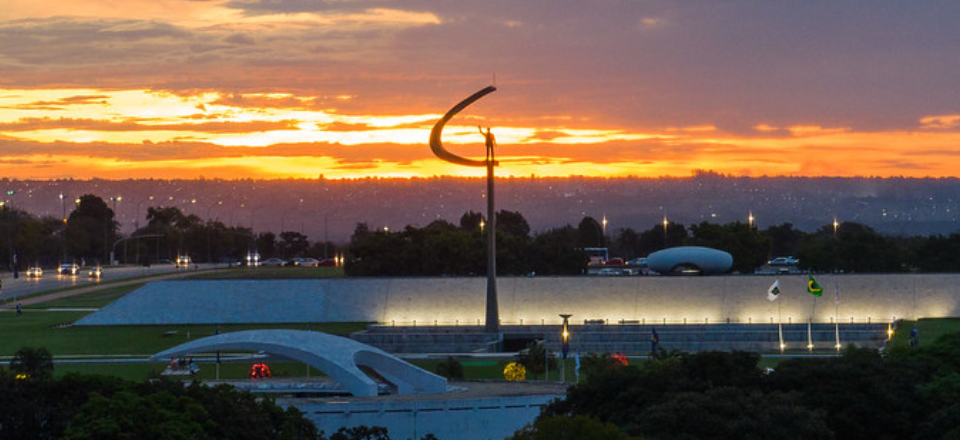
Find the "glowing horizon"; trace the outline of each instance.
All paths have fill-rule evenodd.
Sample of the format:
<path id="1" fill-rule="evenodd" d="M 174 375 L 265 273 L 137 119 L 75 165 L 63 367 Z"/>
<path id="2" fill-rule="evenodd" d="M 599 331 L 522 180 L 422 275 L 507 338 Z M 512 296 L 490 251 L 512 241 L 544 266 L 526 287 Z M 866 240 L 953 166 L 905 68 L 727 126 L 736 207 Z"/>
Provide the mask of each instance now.
<path id="1" fill-rule="evenodd" d="M 950 43 L 960 30 L 926 25 L 930 16 L 960 18 L 960 11 L 892 4 L 856 25 L 823 19 L 821 32 L 809 44 L 797 42 L 808 35 L 805 19 L 848 13 L 856 6 L 783 4 L 766 10 L 743 5 L 677 4 L 656 0 L 644 5 L 607 5 L 586 18 L 570 5 L 426 5 L 402 1 L 385 8 L 378 1 L 316 2 L 241 0 L 79 1 L 64 5 L 47 0 L 12 0 L 0 15 L 0 171 L 5 177 L 22 179 L 167 177 L 172 178 L 326 178 L 478 176 L 483 172 L 435 159 L 427 146 L 430 127 L 452 104 L 495 80 L 500 90 L 448 123 L 443 142 L 462 156 L 483 157 L 483 141 L 476 126 L 491 127 L 498 141 L 498 176 L 680 177 L 705 169 L 732 176 L 960 177 L 960 105 L 951 97 L 959 49 Z M 926 43 L 867 32 L 893 20 Z M 742 34 L 730 34 L 726 19 L 736 17 Z M 552 22 L 536 12 L 544 6 L 556 11 Z"/>

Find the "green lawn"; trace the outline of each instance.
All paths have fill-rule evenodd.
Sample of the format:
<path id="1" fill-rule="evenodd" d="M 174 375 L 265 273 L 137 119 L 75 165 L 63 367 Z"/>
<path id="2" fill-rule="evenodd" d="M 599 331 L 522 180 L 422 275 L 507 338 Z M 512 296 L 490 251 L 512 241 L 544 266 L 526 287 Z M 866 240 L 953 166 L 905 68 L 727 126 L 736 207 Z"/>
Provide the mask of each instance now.
<path id="1" fill-rule="evenodd" d="M 56 364 L 54 371 L 57 376 L 62 376 L 69 373 L 96 374 L 115 376 L 128 380 L 139 381 L 159 376 L 167 366 L 165 362 L 151 363 L 112 363 Z M 231 362 L 223 361 L 219 367 L 219 380 L 234 380 L 247 379 L 251 367 L 255 361 L 239 361 Z M 273 377 L 307 377 L 307 367 L 304 363 L 290 362 L 271 362 L 267 361 Z M 173 376 L 186 380 L 196 379 L 201 381 L 216 380 L 218 376 L 217 371 L 218 367 L 215 362 L 201 362 L 196 362 L 199 372 L 194 376 Z M 310 377 L 316 377 L 325 376 L 319 371 L 310 367 Z"/>
<path id="2" fill-rule="evenodd" d="M 960 318 L 937 318 L 935 319 L 921 319 L 918 321 L 901 321 L 900 326 L 895 332 L 891 342 L 891 346 L 907 346 L 912 328 L 916 325 L 918 338 L 921 345 L 929 344 L 941 336 L 948 334 L 955 334 L 960 332 Z"/>
<path id="3" fill-rule="evenodd" d="M 27 309 L 20 317 L 13 313 L 0 313 L 0 334 L 5 335 L 0 341 L 0 356 L 10 356 L 22 346 L 45 347 L 55 356 L 88 355 L 130 355 L 136 357 L 147 356 L 190 340 L 215 334 L 217 325 L 85 326 L 67 326 L 90 312 L 71 312 L 32 310 Z M 362 330 L 366 327 L 366 323 L 299 323 L 295 324 L 225 324 L 220 326 L 222 332 L 232 332 L 250 329 L 307 329 L 340 335 Z"/>
<path id="4" fill-rule="evenodd" d="M 103 289 L 88 293 L 66 297 L 43 303 L 26 306 L 25 309 L 77 308 L 101 308 L 132 291 L 142 287 L 145 283 L 140 283 L 131 285 L 112 287 L 107 287 Z"/>

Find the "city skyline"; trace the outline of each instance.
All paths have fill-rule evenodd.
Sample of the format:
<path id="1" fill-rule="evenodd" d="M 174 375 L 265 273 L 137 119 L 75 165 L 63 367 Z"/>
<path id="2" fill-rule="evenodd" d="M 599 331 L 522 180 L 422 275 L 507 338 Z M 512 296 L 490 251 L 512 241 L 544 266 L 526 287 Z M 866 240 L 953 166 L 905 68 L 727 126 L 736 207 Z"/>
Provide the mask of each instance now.
<path id="1" fill-rule="evenodd" d="M 491 127 L 499 142 L 497 176 L 689 176 L 693 170 L 712 170 L 734 176 L 855 176 L 960 177 L 960 108 L 957 91 L 960 62 L 960 4 L 859 1 L 837 3 L 668 1 L 582 3 L 569 1 L 455 3 L 356 1 L 176 0 L 82 1 L 10 0 L 0 14 L 0 174 L 16 179 L 239 178 L 324 178 L 480 176 L 484 170 L 459 167 L 434 158 L 427 145 L 430 127 L 451 105 L 492 82 L 500 89 L 447 124 L 444 144 L 463 156 L 483 157 L 483 139 L 476 126 Z"/>
<path id="2" fill-rule="evenodd" d="M 498 181 L 498 209 L 518 212 L 526 218 L 533 234 L 566 225 L 576 226 L 586 216 L 603 223 L 606 235 L 614 238 L 623 227 L 641 231 L 657 226 L 664 220 L 689 226 L 702 222 L 721 224 L 735 222 L 748 223 L 762 229 L 786 223 L 810 233 L 835 221 L 861 223 L 885 234 L 901 236 L 952 234 L 960 232 L 960 179 L 860 178 L 761 178 L 727 177 L 703 172 L 697 176 L 661 179 L 617 178 L 503 178 Z M 311 241 L 347 242 L 359 222 L 372 228 L 402 231 L 406 226 L 423 227 L 439 219 L 458 224 L 463 213 L 484 211 L 484 178 L 424 178 L 420 179 L 286 180 L 83 180 L 25 181 L 2 179 L 0 190 L 9 192 L 0 202 L 40 217 L 66 218 L 74 209 L 74 199 L 88 193 L 100 197 L 115 212 L 120 232 L 128 235 L 145 224 L 148 207 L 175 207 L 204 221 L 219 221 L 230 227 L 246 227 L 257 233 L 293 231 L 307 235 Z"/>

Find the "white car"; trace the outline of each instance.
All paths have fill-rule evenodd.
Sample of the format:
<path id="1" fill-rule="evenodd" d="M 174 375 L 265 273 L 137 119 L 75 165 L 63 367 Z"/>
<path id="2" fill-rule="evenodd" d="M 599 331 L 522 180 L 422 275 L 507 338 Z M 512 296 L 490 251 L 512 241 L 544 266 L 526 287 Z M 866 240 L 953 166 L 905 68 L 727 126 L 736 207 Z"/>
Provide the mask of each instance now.
<path id="1" fill-rule="evenodd" d="M 30 266 L 26 272 L 26 276 L 29 277 L 34 277 L 38 278 L 42 276 L 43 271 L 42 270 L 39 266 Z"/>

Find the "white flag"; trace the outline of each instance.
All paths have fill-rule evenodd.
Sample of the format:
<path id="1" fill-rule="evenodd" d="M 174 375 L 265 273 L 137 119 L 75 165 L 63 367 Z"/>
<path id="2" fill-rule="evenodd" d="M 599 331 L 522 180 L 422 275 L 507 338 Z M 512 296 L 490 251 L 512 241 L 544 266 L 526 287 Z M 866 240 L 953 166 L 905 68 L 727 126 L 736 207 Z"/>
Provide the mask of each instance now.
<path id="1" fill-rule="evenodd" d="M 779 297 L 780 293 L 779 280 L 777 279 L 770 287 L 768 290 L 767 295 L 768 300 L 775 301 Z"/>

